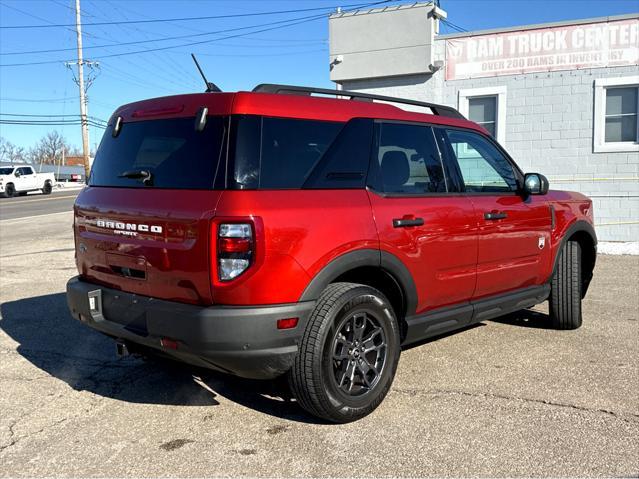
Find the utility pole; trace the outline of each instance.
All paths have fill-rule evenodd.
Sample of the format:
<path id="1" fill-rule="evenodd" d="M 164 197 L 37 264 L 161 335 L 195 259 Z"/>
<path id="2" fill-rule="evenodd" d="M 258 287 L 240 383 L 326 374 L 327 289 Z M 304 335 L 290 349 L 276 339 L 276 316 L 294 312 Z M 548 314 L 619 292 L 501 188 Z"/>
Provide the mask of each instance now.
<path id="1" fill-rule="evenodd" d="M 60 167 L 65 164 L 65 147 L 63 144 L 62 149 L 62 156 L 60 161 L 58 164 L 56 180 L 58 182 L 60 182 Z"/>
<path id="2" fill-rule="evenodd" d="M 80 4 L 80 0 L 75 0 L 76 20 L 77 44 L 78 59 L 77 63 L 78 71 L 78 80 L 80 99 L 80 108 L 82 135 L 83 154 L 85 174 L 86 181 L 88 181 L 90 170 L 90 154 L 86 96 L 84 80 L 84 65 L 82 43 L 81 21 Z"/>

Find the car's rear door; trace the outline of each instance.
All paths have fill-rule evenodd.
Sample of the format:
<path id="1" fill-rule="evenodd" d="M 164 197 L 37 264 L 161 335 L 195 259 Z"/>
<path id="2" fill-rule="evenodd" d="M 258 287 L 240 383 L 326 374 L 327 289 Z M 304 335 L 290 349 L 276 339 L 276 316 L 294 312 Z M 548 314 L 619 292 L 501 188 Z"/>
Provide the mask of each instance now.
<path id="1" fill-rule="evenodd" d="M 477 257 L 477 235 L 474 220 L 472 203 L 468 197 L 448 193 L 454 186 L 449 184 L 447 168 L 442 159 L 431 127 L 417 124 L 377 122 L 374 148 L 369 175 L 369 195 L 379 236 L 382 253 L 393 255 L 407 267 L 415 283 L 418 297 L 416 310 L 418 314 L 449 305 L 467 302 L 472 296 L 475 286 L 475 272 Z"/>
<path id="2" fill-rule="evenodd" d="M 458 172 L 465 196 L 471 201 L 474 209 L 474 221 L 478 227 L 477 283 L 473 297 L 477 299 L 517 289 L 541 284 L 546 278 L 550 260 L 551 210 L 542 196 L 522 196 L 518 191 L 518 172 L 502 150 L 483 134 L 466 130 L 445 129 L 446 152 L 457 160 Z"/>

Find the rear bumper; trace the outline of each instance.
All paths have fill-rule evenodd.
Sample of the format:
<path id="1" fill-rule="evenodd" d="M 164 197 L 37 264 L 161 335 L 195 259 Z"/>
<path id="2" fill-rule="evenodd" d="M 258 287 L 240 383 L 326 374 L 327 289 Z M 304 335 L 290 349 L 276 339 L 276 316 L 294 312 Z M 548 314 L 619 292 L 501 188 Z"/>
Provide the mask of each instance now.
<path id="1" fill-rule="evenodd" d="M 277 377 L 290 369 L 309 316 L 314 306 L 314 301 L 259 307 L 236 307 L 220 306 L 204 307 L 157 299 L 107 288 L 74 277 L 67 284 L 67 300 L 69 308 L 74 318 L 103 333 L 131 344 L 138 344 L 157 349 L 182 361 L 248 378 L 265 379 Z M 299 317 L 296 328 L 278 331 L 276 324 L 277 319 Z M 164 348 L 160 342 L 163 337 L 177 342 L 177 349 Z M 90 305 L 90 297 L 94 298 L 94 310 Z"/>

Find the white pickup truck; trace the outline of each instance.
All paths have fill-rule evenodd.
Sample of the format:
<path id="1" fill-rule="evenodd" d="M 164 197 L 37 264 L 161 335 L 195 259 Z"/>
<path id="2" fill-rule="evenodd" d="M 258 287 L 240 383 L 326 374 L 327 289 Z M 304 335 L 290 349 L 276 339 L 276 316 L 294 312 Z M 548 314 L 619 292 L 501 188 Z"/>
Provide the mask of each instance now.
<path id="1" fill-rule="evenodd" d="M 6 166 L 0 167 L 0 196 L 9 197 L 20 195 L 25 195 L 31 191 L 36 191 L 40 190 L 44 194 L 51 194 L 55 180 L 54 173 L 36 173 L 32 167 L 28 165 L 15 165 L 13 166 Z"/>

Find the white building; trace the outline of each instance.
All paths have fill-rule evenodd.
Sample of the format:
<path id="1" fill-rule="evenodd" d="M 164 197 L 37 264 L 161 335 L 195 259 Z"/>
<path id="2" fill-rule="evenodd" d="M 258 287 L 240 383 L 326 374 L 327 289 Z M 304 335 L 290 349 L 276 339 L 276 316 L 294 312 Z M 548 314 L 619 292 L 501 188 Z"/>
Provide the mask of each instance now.
<path id="1" fill-rule="evenodd" d="M 552 188 L 584 192 L 594 200 L 598 237 L 603 241 L 639 241 L 639 14 L 581 20 L 439 36 L 439 21 L 447 14 L 431 4 L 417 4 L 335 14 L 329 19 L 331 78 L 342 89 L 423 100 L 455 106 L 467 117 L 484 125 L 507 149 L 523 170 L 541 172 L 548 177 Z"/>

